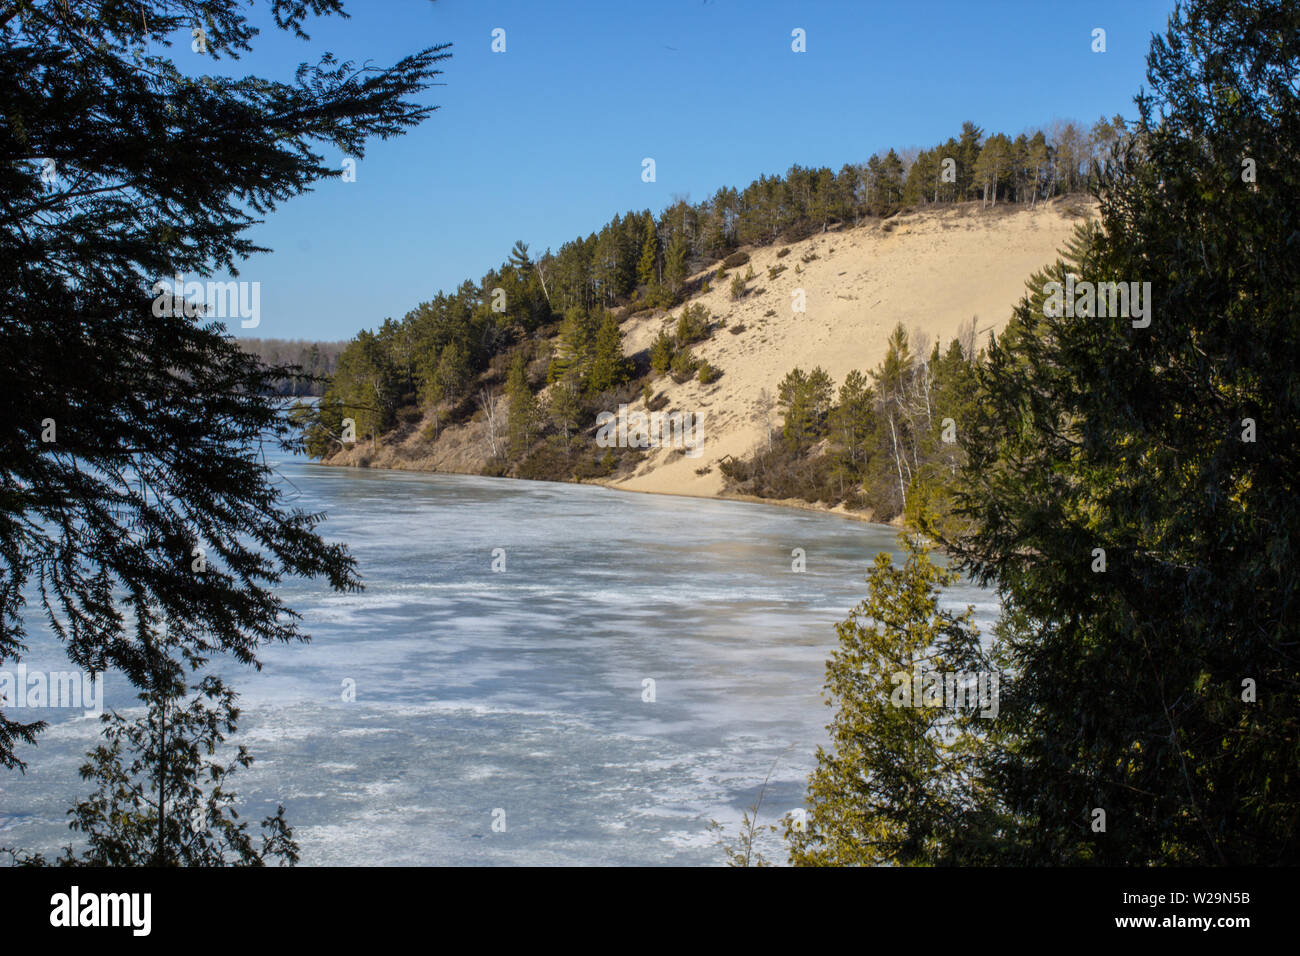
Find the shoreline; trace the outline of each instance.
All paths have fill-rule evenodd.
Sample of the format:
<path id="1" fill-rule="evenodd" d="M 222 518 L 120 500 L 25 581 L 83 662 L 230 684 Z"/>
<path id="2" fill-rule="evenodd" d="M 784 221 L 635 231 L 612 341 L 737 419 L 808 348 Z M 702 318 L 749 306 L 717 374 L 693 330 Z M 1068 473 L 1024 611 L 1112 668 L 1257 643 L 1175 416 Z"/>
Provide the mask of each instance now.
<path id="1" fill-rule="evenodd" d="M 542 481 L 537 483 L 597 487 L 621 493 L 679 497 L 701 500 L 747 503 L 812 512 L 859 523 L 874 525 L 901 533 L 907 531 L 902 525 L 894 522 L 879 522 L 865 516 L 846 511 L 836 510 L 813 503 L 792 499 L 768 499 L 750 495 L 714 494 L 707 495 L 644 489 L 623 488 L 613 484 L 595 480 L 580 481 Z M 366 472 L 398 472 L 435 475 L 455 475 L 515 482 L 536 480 L 502 476 L 488 476 L 464 472 L 443 471 L 420 468 L 364 467 L 348 464 L 337 464 L 304 456 L 308 462 L 322 467 L 351 469 Z"/>

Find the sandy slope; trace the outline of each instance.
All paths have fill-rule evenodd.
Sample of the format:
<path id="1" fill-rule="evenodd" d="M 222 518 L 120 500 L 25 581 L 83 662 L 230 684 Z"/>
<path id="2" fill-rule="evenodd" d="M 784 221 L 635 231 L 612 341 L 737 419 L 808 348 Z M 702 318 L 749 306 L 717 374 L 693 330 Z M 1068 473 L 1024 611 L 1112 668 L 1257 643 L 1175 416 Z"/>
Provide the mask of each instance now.
<path id="1" fill-rule="evenodd" d="M 885 223 L 873 218 L 858 227 L 833 230 L 788 246 L 790 253 L 778 259 L 781 244 L 749 250 L 754 273 L 749 295 L 736 303 L 729 298 L 730 277 L 696 299 L 727 325 L 692 350 L 723 371 L 721 378 L 706 387 L 695 380 L 678 385 L 669 376 L 655 379 L 654 388 L 668 396 L 668 409 L 699 414 L 700 455 L 695 459 L 667 449 L 652 450 L 631 478 L 605 483 L 624 490 L 709 497 L 721 494 L 723 480 L 716 463 L 725 456 L 746 457 L 764 436 L 758 398 L 764 389 L 774 398 L 781 379 L 794 367 L 824 367 L 838 386 L 852 368 L 867 372 L 883 360 L 888 336 L 898 322 L 946 346 L 963 323 L 976 315 L 982 335 L 1004 326 L 1032 273 L 1053 260 L 1083 216 L 1095 208 L 1076 196 L 1044 204 L 1033 210 L 1004 206 L 981 210 L 976 203 L 941 210 L 899 214 Z M 424 436 L 433 418 L 427 411 L 382 438 L 374 448 L 366 441 L 330 456 L 326 464 L 478 474 L 488 460 L 483 415 L 445 429 L 433 443 Z M 669 312 L 631 317 L 621 326 L 628 355 L 647 349 L 661 328 L 673 328 L 682 306 Z M 807 312 L 794 313 L 792 292 L 803 288 Z M 788 267 L 774 280 L 768 280 L 767 267 L 779 263 Z M 645 410 L 640 399 L 628 411 Z"/>
<path id="2" fill-rule="evenodd" d="M 719 495 L 723 481 L 716 464 L 725 455 L 742 457 L 751 452 L 764 435 L 758 397 L 763 388 L 775 397 L 778 382 L 794 367 L 824 367 L 838 386 L 852 368 L 867 372 L 883 360 L 888 336 L 898 322 L 946 346 L 962 324 L 976 315 L 982 340 L 1005 325 L 1031 274 L 1053 260 L 1091 204 L 1066 198 L 1029 210 L 1004 207 L 980 211 L 976 205 L 894 216 L 889 232 L 878 219 L 856 228 L 828 232 L 790 246 L 790 253 L 778 260 L 779 245 L 751 250 L 754 275 L 747 298 L 731 302 L 728 277 L 697 299 L 731 327 L 743 323 L 745 331 L 733 335 L 725 328 L 694 348 L 694 353 L 722 369 L 722 377 L 707 387 L 693 381 L 678 385 L 665 376 L 655 386 L 669 395 L 670 407 L 698 413 L 702 455 L 692 459 L 665 449 L 654 451 L 633 477 L 609 484 L 627 490 L 701 496 Z M 631 318 L 623 327 L 626 352 L 648 348 L 660 328 L 674 324 L 681 307 L 666 316 Z M 806 313 L 792 311 L 794 289 L 804 289 Z M 789 268 L 771 281 L 767 269 L 778 262 Z M 819 258 L 805 263 L 800 260 L 814 252 Z"/>

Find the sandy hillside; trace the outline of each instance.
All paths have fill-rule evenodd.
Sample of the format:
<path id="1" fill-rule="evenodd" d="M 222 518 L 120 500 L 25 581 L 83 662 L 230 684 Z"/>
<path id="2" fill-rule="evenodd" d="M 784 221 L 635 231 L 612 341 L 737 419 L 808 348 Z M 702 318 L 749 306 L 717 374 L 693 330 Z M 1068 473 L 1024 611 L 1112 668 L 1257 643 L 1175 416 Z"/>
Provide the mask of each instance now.
<path id="1" fill-rule="evenodd" d="M 860 226 L 833 230 L 796 243 L 748 249 L 755 277 L 744 300 L 730 300 L 730 275 L 746 273 L 744 265 L 694 300 L 727 325 L 691 349 L 723 372 L 720 378 L 706 387 L 694 379 L 679 385 L 666 375 L 654 379 L 653 387 L 669 399 L 663 411 L 678 410 L 699 414 L 700 456 L 692 458 L 670 449 L 651 449 L 632 477 L 606 483 L 612 487 L 636 491 L 710 497 L 721 495 L 723 482 L 717 463 L 725 456 L 747 457 L 763 436 L 759 396 L 764 389 L 775 399 L 779 382 L 793 367 L 824 367 L 838 386 L 850 370 L 870 371 L 883 360 L 889 334 L 898 322 L 945 347 L 963 323 L 976 316 L 983 341 L 989 329 L 1002 329 L 1032 273 L 1054 260 L 1083 216 L 1093 214 L 1095 207 L 1078 197 L 1064 197 L 1031 210 L 1006 206 L 980 210 L 977 203 L 868 220 Z M 437 440 L 429 441 L 432 411 L 403 416 L 396 429 L 373 445 L 365 441 L 331 455 L 325 463 L 478 475 L 489 460 L 483 414 L 443 429 Z M 673 329 L 683 305 L 671 311 L 631 317 L 621 325 L 627 355 L 647 350 L 661 328 Z M 806 313 L 793 312 L 793 291 L 804 289 Z M 775 280 L 768 279 L 768 268 L 776 263 L 787 267 Z M 628 410 L 646 411 L 640 398 Z M 779 412 L 772 408 L 772 425 L 779 425 Z M 501 422 L 509 412 L 502 395 Z"/>
<path id="2" fill-rule="evenodd" d="M 850 370 L 871 370 L 883 360 L 889 334 L 897 323 L 947 345 L 962 324 L 976 315 L 982 338 L 1004 326 L 1031 273 L 1054 260 L 1083 213 L 1092 214 L 1094 207 L 1072 197 L 1028 209 L 1003 207 L 981 211 L 975 204 L 932 212 L 901 214 L 884 223 L 874 219 L 859 227 L 827 232 L 789 246 L 790 253 L 778 259 L 779 245 L 749 250 L 754 274 L 748 297 L 734 303 L 729 296 L 730 276 L 696 299 L 729 326 L 693 347 L 694 354 L 720 368 L 723 376 L 707 387 L 694 380 L 678 385 L 668 376 L 657 379 L 654 386 L 668 395 L 670 408 L 698 413 L 702 455 L 694 459 L 663 449 L 652 451 L 634 476 L 609 485 L 628 490 L 701 496 L 718 496 L 724 483 L 716 463 L 725 456 L 746 457 L 764 434 L 757 399 L 763 388 L 775 397 L 778 383 L 792 368 L 822 366 L 838 386 Z M 648 349 L 660 329 L 674 325 L 680 306 L 667 315 L 631 318 L 622 326 L 627 353 Z M 796 287 L 805 290 L 806 312 L 798 315 L 791 308 Z M 777 263 L 788 266 L 774 281 L 768 279 L 768 268 Z M 737 335 L 729 331 L 739 324 L 746 329 Z M 640 400 L 628 409 L 645 410 Z"/>

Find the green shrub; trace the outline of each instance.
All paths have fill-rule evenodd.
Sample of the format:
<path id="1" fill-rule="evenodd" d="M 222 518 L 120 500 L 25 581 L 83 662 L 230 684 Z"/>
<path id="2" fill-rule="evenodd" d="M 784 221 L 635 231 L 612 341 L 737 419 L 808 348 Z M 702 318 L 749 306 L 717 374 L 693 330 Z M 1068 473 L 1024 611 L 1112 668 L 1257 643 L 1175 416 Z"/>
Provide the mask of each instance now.
<path id="1" fill-rule="evenodd" d="M 679 318 L 676 328 L 675 339 L 678 347 L 686 346 L 698 341 L 702 341 L 708 337 L 708 310 L 702 305 L 697 303 L 686 307 Z"/>
<path id="2" fill-rule="evenodd" d="M 698 369 L 698 379 L 701 384 L 710 384 L 718 379 L 721 374 L 720 370 L 706 360 L 701 360 Z"/>
<path id="3" fill-rule="evenodd" d="M 768 268 L 768 275 L 770 280 L 775 280 L 782 272 L 786 271 L 786 266 L 782 264 L 777 264 Z"/>
<path id="4" fill-rule="evenodd" d="M 730 295 L 733 300 L 737 300 L 744 297 L 746 293 L 746 280 L 740 274 L 733 277 L 730 288 Z"/>
<path id="5" fill-rule="evenodd" d="M 680 383 L 685 381 L 694 376 L 699 365 L 698 361 L 689 348 L 683 348 L 676 353 L 671 362 L 670 370 L 673 378 Z"/>
<path id="6" fill-rule="evenodd" d="M 737 252 L 732 254 L 723 260 L 723 268 L 737 268 L 750 262 L 750 255 L 746 252 Z"/>
<path id="7" fill-rule="evenodd" d="M 789 254 L 791 250 L 787 247 L 782 249 L 777 252 L 777 258 L 782 258 Z"/>
<path id="8" fill-rule="evenodd" d="M 665 374 L 670 370 L 675 356 L 676 349 L 674 341 L 667 333 L 661 330 L 652 344 L 650 351 L 650 361 L 651 369 L 657 374 Z"/>

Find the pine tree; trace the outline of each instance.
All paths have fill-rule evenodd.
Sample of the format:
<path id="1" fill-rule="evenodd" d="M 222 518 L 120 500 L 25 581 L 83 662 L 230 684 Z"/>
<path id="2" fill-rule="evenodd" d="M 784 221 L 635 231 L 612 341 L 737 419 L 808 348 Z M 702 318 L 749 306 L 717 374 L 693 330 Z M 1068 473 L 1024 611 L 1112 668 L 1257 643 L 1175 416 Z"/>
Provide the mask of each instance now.
<path id="1" fill-rule="evenodd" d="M 166 55 L 177 33 L 201 21 L 210 54 L 249 52 L 256 32 L 235 0 L 179 4 L 142 1 L 134 4 L 8 4 L 0 17 L 0 79 L 6 172 L 0 181 L 0 355 L 6 387 L 4 487 L 23 491 L 3 496 L 0 549 L 6 556 L 0 580 L 0 658 L 15 660 L 23 648 L 24 616 L 19 610 L 31 571 L 39 567 L 48 586 L 37 599 L 76 662 L 92 669 L 114 668 L 140 687 L 150 685 L 152 662 L 111 596 L 126 593 L 167 608 L 182 646 L 196 646 L 254 664 L 260 645 L 302 637 L 276 590 L 285 575 L 321 576 L 338 589 L 359 586 L 344 548 L 326 543 L 314 531 L 321 518 L 290 507 L 260 452 L 259 438 L 298 448 L 286 413 L 271 395 L 284 370 L 262 368 L 214 323 L 169 309 L 153 283 L 162 277 L 212 275 L 261 250 L 246 231 L 280 203 L 339 173 L 318 154 L 363 156 L 368 138 L 401 134 L 435 109 L 416 101 L 431 84 L 446 47 L 430 47 L 387 68 L 354 69 L 323 60 L 287 82 L 251 76 L 194 81 Z M 341 12 L 337 3 L 276 5 L 277 27 L 300 34 L 309 15 Z M 31 729 L 0 717 L 0 765 L 16 766 L 15 741 L 30 741 Z M 209 555 L 207 573 L 182 573 L 200 543 Z M 49 186 L 41 180 L 42 158 L 54 158 L 59 179 Z M 40 440 L 45 420 L 54 422 L 56 441 Z"/>
<path id="2" fill-rule="evenodd" d="M 960 199 L 967 200 L 971 198 L 971 190 L 976 180 L 975 170 L 982 146 L 984 131 L 973 122 L 965 121 L 962 126 L 957 145 L 958 152 L 957 173 L 957 189 Z"/>
<path id="3" fill-rule="evenodd" d="M 687 265 L 688 246 L 685 235 L 680 232 L 675 232 L 669 242 L 665 256 L 664 275 L 665 283 L 674 296 L 680 292 L 688 276 Z"/>
<path id="4" fill-rule="evenodd" d="M 631 378 L 631 362 L 623 355 L 621 331 L 617 320 L 612 313 L 606 312 L 595 337 L 590 372 L 588 379 L 588 389 L 591 394 L 600 394 L 625 384 Z"/>
<path id="5" fill-rule="evenodd" d="M 508 416 L 509 452 L 511 458 L 517 460 L 523 457 L 531 445 L 539 423 L 540 415 L 538 402 L 528 382 L 524 355 L 521 350 L 516 355 L 507 377 L 506 392 L 509 405 Z"/>
<path id="6" fill-rule="evenodd" d="M 866 377 L 860 371 L 854 370 L 849 372 L 840 388 L 838 402 L 831 412 L 830 431 L 837 445 L 837 458 L 843 478 L 853 482 L 859 479 L 868 453 L 870 439 L 874 431 L 874 401 L 871 387 Z"/>
<path id="7" fill-rule="evenodd" d="M 784 412 L 783 438 L 794 448 L 800 449 L 823 436 L 832 398 L 833 382 L 824 370 L 818 367 L 806 374 L 801 368 L 792 369 L 778 386 L 778 400 Z"/>
<path id="8" fill-rule="evenodd" d="M 666 374 L 669 370 L 677 349 L 676 342 L 673 336 L 668 335 L 666 331 L 661 330 L 653 341 L 650 350 L 650 367 L 656 374 Z"/>
<path id="9" fill-rule="evenodd" d="M 637 268 L 637 282 L 640 287 L 651 288 L 659 283 L 659 275 L 660 243 L 653 216 L 647 211 L 643 216 L 643 221 L 640 251 Z"/>
<path id="10" fill-rule="evenodd" d="M 589 375 L 596 340 L 597 324 L 595 317 L 585 308 L 575 307 L 567 311 L 559 331 L 559 343 L 548 370 L 547 382 L 554 382 L 571 373 L 584 383 Z"/>
<path id="11" fill-rule="evenodd" d="M 368 331 L 362 331 L 345 349 L 339 360 L 339 365 L 327 395 L 340 403 L 343 416 L 354 419 L 357 436 L 370 435 L 373 444 L 378 435 L 390 427 L 395 417 L 398 377 L 378 336 Z"/>

